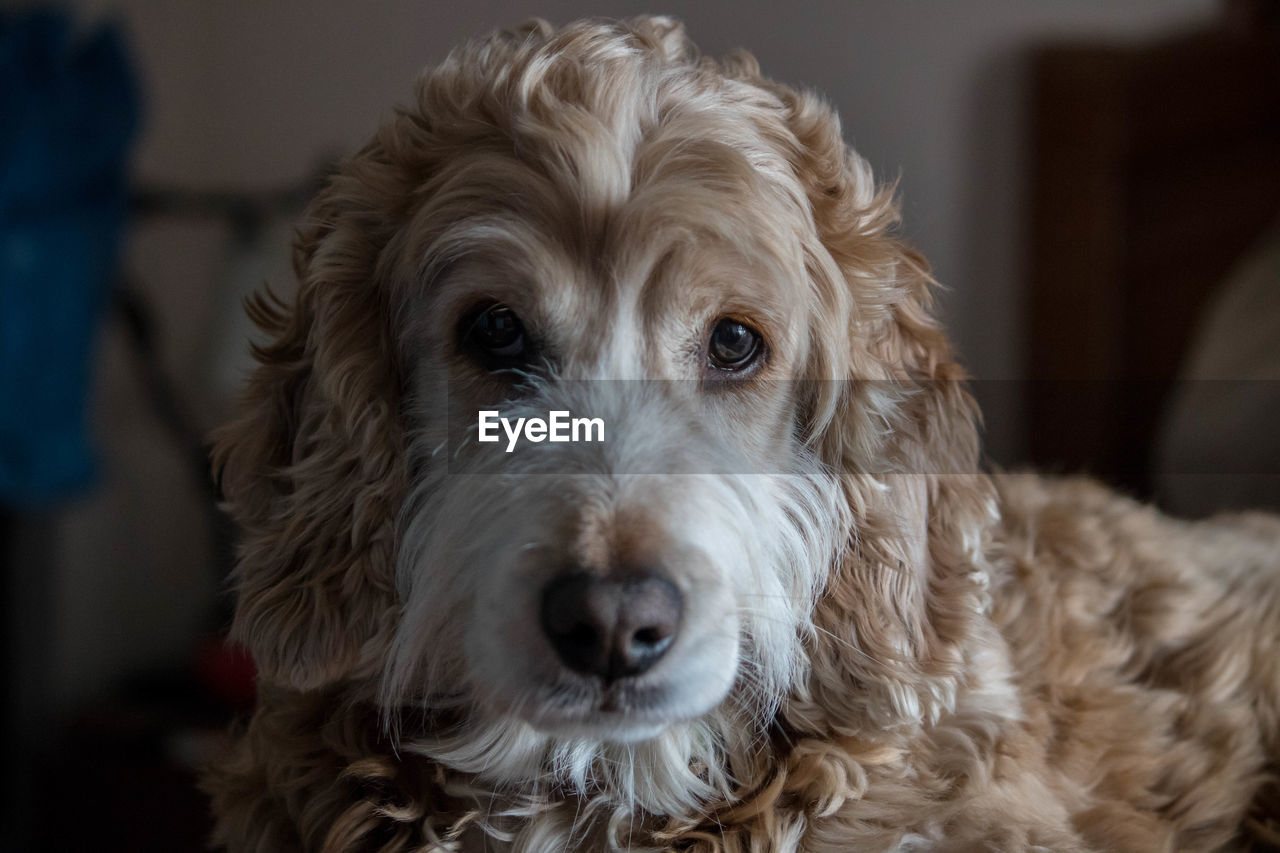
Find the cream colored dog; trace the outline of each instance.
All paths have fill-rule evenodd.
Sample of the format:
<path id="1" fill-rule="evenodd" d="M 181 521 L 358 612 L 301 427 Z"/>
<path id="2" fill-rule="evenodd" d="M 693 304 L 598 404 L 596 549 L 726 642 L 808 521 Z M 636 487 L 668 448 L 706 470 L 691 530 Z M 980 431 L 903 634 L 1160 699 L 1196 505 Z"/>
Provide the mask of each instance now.
<path id="1" fill-rule="evenodd" d="M 932 283 L 922 262 L 892 234 L 897 212 L 820 99 L 766 80 L 748 55 L 700 60 L 674 21 L 647 17 L 619 24 L 535 25 L 464 46 L 423 78 L 416 98 L 341 167 L 312 206 L 296 252 L 299 293 L 288 305 L 263 298 L 251 310 L 272 341 L 260 349 L 241 418 L 222 433 L 216 455 L 228 501 L 244 532 L 234 630 L 260 666 L 259 708 L 232 751 L 210 774 L 220 842 L 235 851 L 559 851 L 1220 850 L 1276 842 L 1280 748 L 1280 522 L 1260 516 L 1181 524 L 1087 482 L 987 476 L 979 471 L 975 409 L 930 306 Z M 600 421 L 601 440 L 550 440 L 556 413 Z M 489 440 L 498 423 L 521 424 L 512 442 Z"/>

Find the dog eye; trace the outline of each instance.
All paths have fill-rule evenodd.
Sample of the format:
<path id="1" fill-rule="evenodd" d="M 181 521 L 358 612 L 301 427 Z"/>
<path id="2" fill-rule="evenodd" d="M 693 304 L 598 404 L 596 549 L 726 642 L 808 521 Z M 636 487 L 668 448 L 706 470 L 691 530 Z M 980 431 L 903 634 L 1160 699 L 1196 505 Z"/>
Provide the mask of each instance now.
<path id="1" fill-rule="evenodd" d="M 745 369 L 757 359 L 761 349 L 761 342 L 759 334 L 741 322 L 728 318 L 722 318 L 716 325 L 711 335 L 708 347 L 708 355 L 713 366 L 721 370 L 738 371 Z"/>
<path id="2" fill-rule="evenodd" d="M 527 353 L 527 339 L 523 325 L 514 311 L 504 305 L 495 304 L 478 313 L 471 322 L 465 333 L 466 342 L 487 358 L 504 362 L 519 360 Z"/>

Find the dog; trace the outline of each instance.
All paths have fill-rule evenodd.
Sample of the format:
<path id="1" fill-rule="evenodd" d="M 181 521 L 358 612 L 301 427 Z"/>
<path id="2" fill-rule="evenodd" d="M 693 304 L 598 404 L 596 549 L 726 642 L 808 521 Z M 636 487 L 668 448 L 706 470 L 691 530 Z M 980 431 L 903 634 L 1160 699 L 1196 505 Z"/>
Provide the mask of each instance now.
<path id="1" fill-rule="evenodd" d="M 1088 480 L 984 473 L 979 460 L 978 413 L 932 305 L 936 286 L 924 261 L 897 237 L 895 196 L 843 142 L 837 116 L 816 96 L 767 80 L 747 53 L 700 59 L 677 22 L 651 16 L 618 23 L 534 24 L 462 46 L 422 78 L 415 98 L 340 166 L 312 204 L 295 246 L 296 296 L 256 298 L 249 310 L 265 334 L 238 419 L 219 434 L 214 466 L 241 531 L 233 637 L 252 651 L 260 677 L 256 712 L 206 778 L 217 819 L 215 843 L 234 851 L 959 851 L 1191 851 L 1263 849 L 1280 841 L 1280 520 L 1257 514 L 1178 522 Z M 565 417 L 600 428 L 574 442 Z"/>

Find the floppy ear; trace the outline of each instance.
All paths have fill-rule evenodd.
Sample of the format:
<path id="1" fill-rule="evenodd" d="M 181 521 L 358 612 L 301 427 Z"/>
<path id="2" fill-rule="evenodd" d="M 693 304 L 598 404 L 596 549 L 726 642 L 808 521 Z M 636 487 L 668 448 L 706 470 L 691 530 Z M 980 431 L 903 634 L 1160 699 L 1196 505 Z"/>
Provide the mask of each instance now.
<path id="1" fill-rule="evenodd" d="M 798 147 L 793 161 L 806 191 L 820 246 L 811 247 L 810 267 L 823 303 L 815 321 L 812 375 L 830 377 L 813 404 L 812 443 L 827 464 L 840 475 L 853 520 L 852 538 L 815 611 L 814 664 L 807 695 L 794 704 L 794 714 L 847 732 L 898 726 L 932 718 L 952 706 L 985 597 L 984 542 L 989 523 L 991 485 L 979 469 L 978 413 L 946 337 L 932 313 L 933 281 L 922 259 L 892 234 L 898 218 L 891 189 L 876 189 L 867 164 L 845 147 L 835 115 L 812 95 L 780 91 Z"/>
<path id="2" fill-rule="evenodd" d="M 373 198 L 367 173 L 380 159 L 372 146 L 345 163 L 342 174 L 313 202 L 295 244 L 296 297 L 288 304 L 270 295 L 256 297 L 246 308 L 270 341 L 253 349 L 259 364 L 248 381 L 239 418 L 217 434 L 213 460 L 229 510 L 243 533 L 233 578 L 237 600 L 232 636 L 251 651 L 264 681 L 304 690 L 369 672 L 380 660 L 394 617 L 393 527 L 405 490 L 399 371 L 388 328 L 389 314 L 375 274 L 381 224 L 368 213 L 386 200 Z"/>

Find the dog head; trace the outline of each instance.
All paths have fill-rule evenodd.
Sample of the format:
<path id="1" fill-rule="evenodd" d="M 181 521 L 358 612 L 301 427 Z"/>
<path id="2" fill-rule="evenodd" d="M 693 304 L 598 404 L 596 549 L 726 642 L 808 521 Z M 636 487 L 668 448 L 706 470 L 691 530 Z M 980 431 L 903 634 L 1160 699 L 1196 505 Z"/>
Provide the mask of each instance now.
<path id="1" fill-rule="evenodd" d="M 380 703 L 394 731 L 404 708 L 423 710 L 439 724 L 399 736 L 446 765 L 513 783 L 552 776 L 581 790 L 617 785 L 647 808 L 669 814 L 746 776 L 734 759 L 772 723 L 843 734 L 914 725 L 952 702 L 983 580 L 977 566 L 986 501 L 972 482 L 978 460 L 974 410 L 930 307 L 931 282 L 922 262 L 891 233 L 897 216 L 890 192 L 876 187 L 866 163 L 844 146 L 836 116 L 817 98 L 768 81 L 744 53 L 718 63 L 697 57 L 678 24 L 648 17 L 619 24 L 534 25 L 463 47 L 422 78 L 416 98 L 341 166 L 311 207 L 294 256 L 300 289 L 289 304 L 260 298 L 250 308 L 267 335 L 241 417 L 222 434 L 217 452 L 225 494 L 244 531 L 234 634 L 252 650 L 264 681 L 304 691 L 342 683 L 353 697 Z M 481 412 L 515 423 L 560 412 L 601 421 L 602 441 L 482 441 Z"/>

